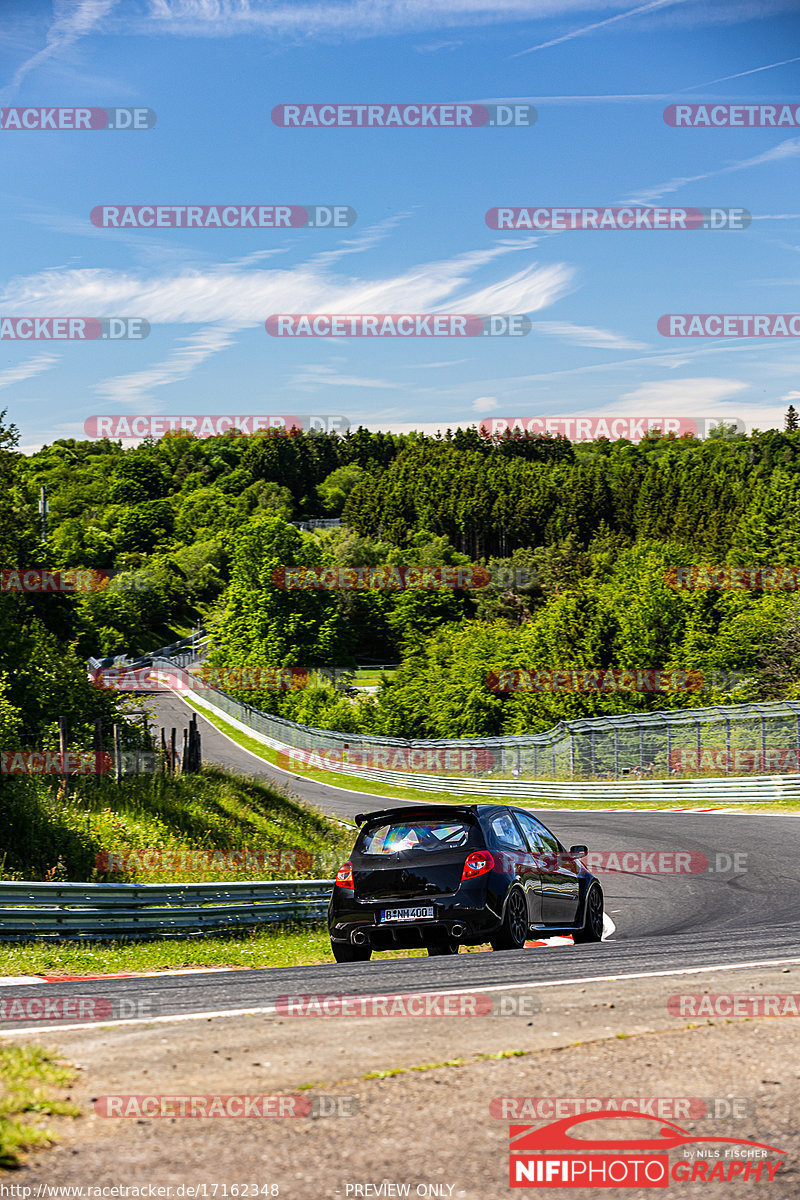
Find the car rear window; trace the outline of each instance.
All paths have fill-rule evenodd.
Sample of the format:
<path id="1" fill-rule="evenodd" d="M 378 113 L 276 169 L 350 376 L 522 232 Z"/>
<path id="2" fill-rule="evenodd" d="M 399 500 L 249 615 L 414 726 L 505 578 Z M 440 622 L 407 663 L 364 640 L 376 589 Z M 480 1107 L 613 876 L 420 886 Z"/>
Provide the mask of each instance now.
<path id="1" fill-rule="evenodd" d="M 369 856 L 388 855 L 411 851 L 431 851 L 471 849 L 481 846 L 477 823 L 430 818 L 425 818 L 407 822 L 395 820 L 373 825 L 364 830 L 356 848 L 359 853 Z"/>

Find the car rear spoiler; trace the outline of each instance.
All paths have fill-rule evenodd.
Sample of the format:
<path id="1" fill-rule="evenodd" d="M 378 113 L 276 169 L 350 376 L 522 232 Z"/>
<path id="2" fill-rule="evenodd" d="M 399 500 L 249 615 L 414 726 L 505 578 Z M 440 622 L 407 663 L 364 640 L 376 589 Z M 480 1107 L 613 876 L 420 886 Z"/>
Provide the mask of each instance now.
<path id="1" fill-rule="evenodd" d="M 431 815 L 433 810 L 437 813 L 450 814 L 467 813 L 472 816 L 477 815 L 477 805 L 442 805 L 426 804 L 428 805 L 409 806 L 356 814 L 355 819 L 358 826 L 373 820 L 395 815 L 402 816 L 408 816 Z"/>

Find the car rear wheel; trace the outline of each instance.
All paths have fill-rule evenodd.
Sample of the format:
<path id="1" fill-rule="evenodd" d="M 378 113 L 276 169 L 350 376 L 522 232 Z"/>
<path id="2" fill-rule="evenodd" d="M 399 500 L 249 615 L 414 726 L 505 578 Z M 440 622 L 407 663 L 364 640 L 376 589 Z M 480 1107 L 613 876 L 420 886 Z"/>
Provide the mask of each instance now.
<path id="1" fill-rule="evenodd" d="M 490 940 L 493 950 L 523 949 L 527 936 L 528 927 L 527 912 L 527 905 L 525 897 L 521 890 L 515 886 L 510 893 L 508 897 L 502 925 L 498 933 Z"/>
<path id="2" fill-rule="evenodd" d="M 459 954 L 459 944 L 456 942 L 440 942 L 427 945 L 427 950 L 428 956 L 438 956 Z"/>
<path id="3" fill-rule="evenodd" d="M 336 963 L 361 962 L 370 960 L 372 952 L 371 948 L 367 945 L 354 945 L 350 943 L 331 941 L 331 947 Z"/>
<path id="4" fill-rule="evenodd" d="M 575 932 L 572 939 L 576 943 L 598 942 L 602 940 L 604 908 L 603 896 L 599 885 L 592 883 L 587 894 L 584 909 L 584 924 L 582 929 Z"/>

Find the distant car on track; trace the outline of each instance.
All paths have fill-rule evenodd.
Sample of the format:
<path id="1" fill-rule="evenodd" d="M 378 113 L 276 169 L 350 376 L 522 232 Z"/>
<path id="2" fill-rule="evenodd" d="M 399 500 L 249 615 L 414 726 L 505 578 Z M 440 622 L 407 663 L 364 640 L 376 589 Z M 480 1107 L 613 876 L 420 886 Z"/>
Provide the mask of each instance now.
<path id="1" fill-rule="evenodd" d="M 571 935 L 575 942 L 601 941 L 603 930 L 603 892 L 595 876 L 579 861 L 588 848 L 575 845 L 567 852 L 551 831 L 527 811 L 498 804 L 408 806 L 361 814 L 356 819 L 360 829 L 350 858 L 338 871 L 327 915 L 333 953 L 338 962 L 368 961 L 373 951 L 422 947 L 431 955 L 457 954 L 460 945 L 491 944 L 494 950 L 521 949 L 530 935 Z"/>

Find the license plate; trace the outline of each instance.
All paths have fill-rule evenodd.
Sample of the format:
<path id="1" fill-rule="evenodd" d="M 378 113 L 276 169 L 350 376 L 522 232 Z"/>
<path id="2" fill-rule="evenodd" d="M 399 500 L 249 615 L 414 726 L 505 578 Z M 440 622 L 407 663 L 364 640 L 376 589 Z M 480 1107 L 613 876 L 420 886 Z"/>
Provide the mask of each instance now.
<path id="1" fill-rule="evenodd" d="M 414 921 L 422 919 L 434 919 L 434 911 L 433 906 L 420 906 L 420 907 L 397 909 L 389 909 L 381 910 L 380 918 L 381 922 L 406 921 Z"/>

